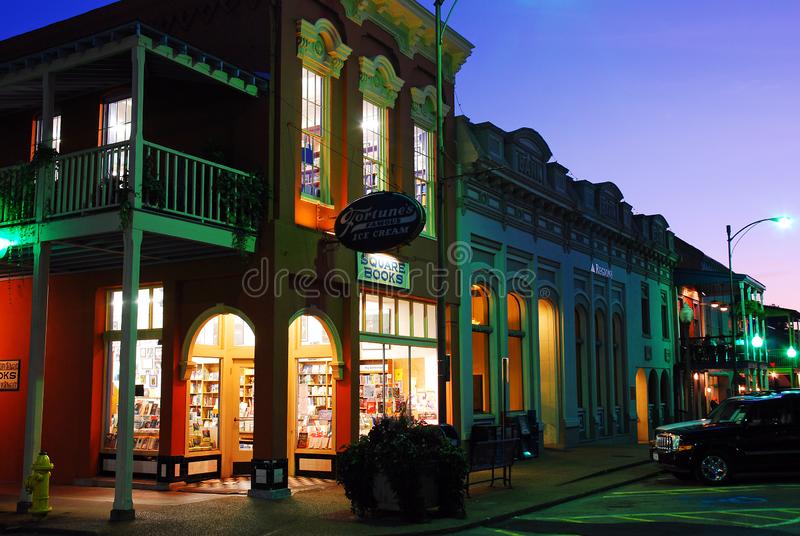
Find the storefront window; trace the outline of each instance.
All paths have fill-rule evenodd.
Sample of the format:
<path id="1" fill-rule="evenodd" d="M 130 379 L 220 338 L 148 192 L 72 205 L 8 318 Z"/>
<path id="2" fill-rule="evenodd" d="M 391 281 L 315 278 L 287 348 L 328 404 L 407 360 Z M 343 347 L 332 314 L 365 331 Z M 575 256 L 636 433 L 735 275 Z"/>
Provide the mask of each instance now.
<path id="1" fill-rule="evenodd" d="M 234 331 L 233 338 L 234 336 L 233 344 L 236 346 L 255 346 L 255 336 L 251 328 L 244 320 L 237 316 L 233 320 Z"/>
<path id="2" fill-rule="evenodd" d="M 490 336 L 491 330 L 489 312 L 489 298 L 486 289 L 479 285 L 473 285 L 471 291 L 472 321 L 472 327 L 473 395 L 473 413 L 487 413 L 491 411 L 490 371 Z"/>
<path id="3" fill-rule="evenodd" d="M 435 347 L 424 347 L 361 341 L 361 359 L 359 381 L 360 434 L 365 436 L 378 420 L 385 416 L 397 416 L 405 414 L 430 424 L 438 424 L 437 369 L 437 353 Z"/>
<path id="4" fill-rule="evenodd" d="M 293 446 L 294 452 L 329 451 L 335 448 L 334 438 L 334 417 L 335 395 L 333 376 L 333 347 L 328 334 L 319 317 L 304 315 L 295 320 L 290 327 L 290 365 L 292 369 L 293 385 L 291 389 L 294 398 L 293 419 Z"/>
<path id="5" fill-rule="evenodd" d="M 147 453 L 157 453 L 159 446 L 159 438 L 161 407 L 161 347 L 158 340 L 139 340 L 137 344 L 135 378 L 135 391 L 142 394 L 135 396 L 134 409 L 134 450 Z M 107 422 L 103 448 L 112 450 L 116 448 L 118 429 L 118 414 L 120 371 L 120 341 L 111 341 L 109 350 L 110 364 L 107 380 L 108 390 Z"/>
<path id="6" fill-rule="evenodd" d="M 364 436 L 381 417 L 405 414 L 434 424 L 438 422 L 438 376 L 435 321 L 436 311 L 435 305 L 409 299 L 400 299 L 393 296 L 380 296 L 363 291 L 361 304 L 363 323 L 360 357 L 359 398 L 360 417 L 359 432 Z M 431 339 L 427 343 L 418 339 Z"/>
<path id="7" fill-rule="evenodd" d="M 133 434 L 134 438 L 134 450 L 139 453 L 152 454 L 158 453 L 161 410 L 161 390 L 162 350 L 160 342 L 163 319 L 163 288 L 141 288 L 137 300 L 138 311 L 137 324 L 137 345 L 135 358 L 135 390 Z M 107 323 L 106 339 L 110 341 L 107 348 L 106 382 L 106 399 L 103 448 L 107 450 L 115 450 L 117 445 L 120 374 L 120 363 L 122 315 L 122 291 L 110 291 L 107 296 Z"/>

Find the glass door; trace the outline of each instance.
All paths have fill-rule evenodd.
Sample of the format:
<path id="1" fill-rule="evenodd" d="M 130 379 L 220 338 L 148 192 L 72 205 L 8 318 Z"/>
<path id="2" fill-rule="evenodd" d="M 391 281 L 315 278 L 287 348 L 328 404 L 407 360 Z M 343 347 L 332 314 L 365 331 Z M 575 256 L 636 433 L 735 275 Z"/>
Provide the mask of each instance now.
<path id="1" fill-rule="evenodd" d="M 223 454 L 223 474 L 249 474 L 249 465 L 252 459 L 255 403 L 255 376 L 254 365 L 252 361 L 234 360 L 229 379 L 230 384 L 234 387 L 228 399 L 231 405 L 230 419 L 226 418 L 228 425 L 228 441 Z"/>

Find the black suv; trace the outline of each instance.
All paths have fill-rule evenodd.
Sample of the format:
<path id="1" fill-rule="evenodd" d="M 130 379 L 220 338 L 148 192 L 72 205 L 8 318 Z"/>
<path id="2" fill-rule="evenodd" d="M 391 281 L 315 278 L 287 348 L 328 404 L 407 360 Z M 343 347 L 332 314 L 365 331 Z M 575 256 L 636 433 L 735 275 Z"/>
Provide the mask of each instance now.
<path id="1" fill-rule="evenodd" d="M 779 393 L 767 393 L 733 397 L 725 400 L 703 420 L 667 425 L 656 429 L 656 439 L 651 445 L 651 458 L 663 468 L 681 479 L 696 477 L 707 483 L 720 483 L 728 481 L 734 473 L 755 472 L 787 472 L 800 471 L 800 391 L 786 391 Z"/>

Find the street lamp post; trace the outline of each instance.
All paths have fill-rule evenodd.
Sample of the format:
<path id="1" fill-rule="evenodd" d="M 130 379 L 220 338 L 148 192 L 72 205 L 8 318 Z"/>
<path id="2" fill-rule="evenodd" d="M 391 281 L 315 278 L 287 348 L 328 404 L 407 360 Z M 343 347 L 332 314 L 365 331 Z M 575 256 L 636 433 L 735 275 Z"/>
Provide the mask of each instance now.
<path id="1" fill-rule="evenodd" d="M 731 225 L 726 226 L 728 254 L 729 283 L 730 301 L 729 313 L 733 339 L 733 395 L 737 395 L 738 383 L 737 350 L 737 329 L 735 308 L 733 307 L 735 303 L 732 263 L 732 253 L 733 249 L 732 242 L 737 236 L 744 232 L 744 234 L 757 225 L 764 222 L 769 221 L 777 223 L 780 227 L 785 228 L 791 225 L 791 218 L 784 216 L 779 217 L 765 218 L 750 223 L 746 225 L 733 234 L 731 234 Z M 744 302 L 740 306 L 744 309 Z"/>

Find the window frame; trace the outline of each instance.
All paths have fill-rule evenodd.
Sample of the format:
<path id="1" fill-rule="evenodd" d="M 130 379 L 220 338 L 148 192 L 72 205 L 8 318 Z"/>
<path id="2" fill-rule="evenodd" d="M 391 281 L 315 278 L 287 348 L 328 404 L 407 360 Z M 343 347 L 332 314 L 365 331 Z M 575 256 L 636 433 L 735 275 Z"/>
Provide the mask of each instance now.
<path id="1" fill-rule="evenodd" d="M 362 123 L 361 127 L 362 135 L 362 186 L 364 194 L 382 191 L 388 191 L 388 168 L 389 164 L 388 153 L 389 149 L 388 128 L 388 107 L 378 104 L 374 101 L 364 96 L 362 102 Z M 366 153 L 364 118 L 367 106 L 373 106 L 376 110 L 376 114 L 379 122 L 378 129 L 374 132 L 377 137 L 377 142 L 378 159 L 368 157 Z M 368 163 L 376 167 L 378 171 L 375 178 L 375 186 L 369 191 L 365 180 L 366 175 L 366 171 Z"/>
<path id="2" fill-rule="evenodd" d="M 132 95 L 128 92 L 118 93 L 105 97 L 102 101 L 100 107 L 100 116 L 98 140 L 98 146 L 102 147 L 130 141 L 133 133 L 132 128 L 133 119 L 132 115 L 133 111 L 132 106 Z M 131 101 L 130 112 L 130 120 L 122 124 L 130 125 L 130 130 L 126 139 L 109 143 L 108 138 L 108 132 L 113 128 L 108 125 L 109 113 L 109 107 L 114 104 L 118 104 L 124 101 Z"/>
<path id="3" fill-rule="evenodd" d="M 475 365 L 474 361 L 475 357 L 475 346 L 476 334 L 481 340 L 485 340 L 485 350 L 486 354 L 484 360 L 485 377 L 482 384 L 482 394 L 483 406 L 478 412 L 473 405 L 473 414 L 478 415 L 492 415 L 493 408 L 492 399 L 492 340 L 493 330 L 492 323 L 494 316 L 492 313 L 492 298 L 488 286 L 472 283 L 470 290 L 471 334 L 472 346 L 472 357 L 473 361 L 472 366 L 471 376 L 473 380 L 472 385 L 474 391 Z M 473 323 L 474 317 L 472 313 L 472 300 L 477 299 L 473 294 L 477 289 L 483 294 L 482 298 L 485 302 L 485 323 Z M 473 391 L 473 403 L 476 395 Z M 488 396 L 484 396 L 483 391 L 485 390 Z"/>
<path id="4" fill-rule="evenodd" d="M 426 191 L 424 204 L 420 202 L 424 208 L 426 216 L 426 223 L 421 235 L 430 238 L 436 238 L 436 207 L 435 203 L 436 189 L 436 153 L 437 149 L 436 136 L 434 132 L 414 121 L 413 126 L 413 136 L 412 143 L 414 163 L 413 173 L 414 175 L 414 193 L 415 199 L 419 200 L 417 193 L 417 185 L 420 180 L 417 176 L 418 171 L 417 166 L 418 158 L 423 158 L 427 161 L 425 183 Z M 418 152 L 417 147 L 418 147 L 417 140 L 418 135 L 417 131 L 425 132 L 426 136 L 427 148 L 425 153 Z"/>
<path id="5" fill-rule="evenodd" d="M 301 64 L 300 78 L 301 82 L 300 97 L 300 153 L 298 176 L 300 199 L 307 202 L 331 206 L 330 179 L 330 161 L 331 83 L 331 77 L 305 64 Z M 302 109 L 305 104 L 304 92 L 307 86 L 304 82 L 304 71 L 314 74 L 321 79 L 320 126 L 320 134 L 316 135 L 303 128 L 302 115 Z M 314 196 L 303 191 L 304 184 L 302 178 L 303 170 L 302 153 L 303 149 L 302 140 L 305 135 L 312 137 L 318 141 L 320 149 L 319 176 L 319 197 Z"/>
<path id="6" fill-rule="evenodd" d="M 641 311 L 642 331 L 642 335 L 648 338 L 652 336 L 652 321 L 650 311 L 650 285 L 646 282 L 641 282 Z"/>

